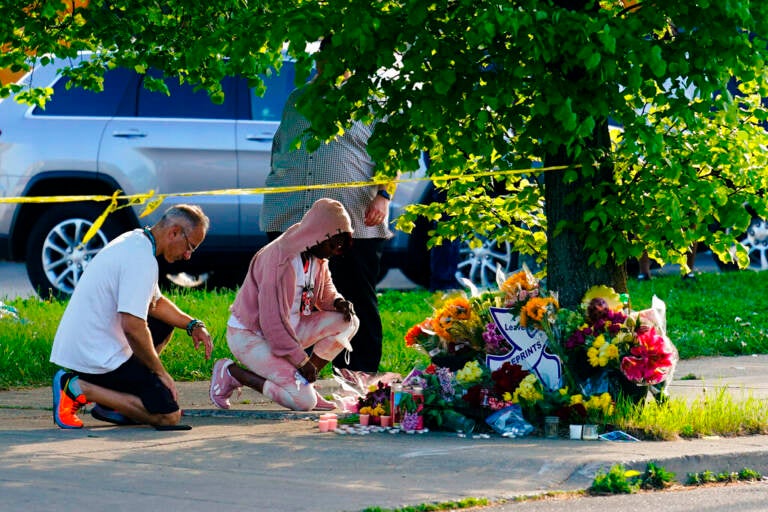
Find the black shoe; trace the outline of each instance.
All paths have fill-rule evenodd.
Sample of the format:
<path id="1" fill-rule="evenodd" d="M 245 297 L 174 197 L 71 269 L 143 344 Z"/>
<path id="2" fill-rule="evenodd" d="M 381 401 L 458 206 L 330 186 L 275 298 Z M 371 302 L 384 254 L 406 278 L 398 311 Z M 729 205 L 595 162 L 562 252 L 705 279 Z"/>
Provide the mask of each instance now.
<path id="1" fill-rule="evenodd" d="M 688 273 L 683 275 L 680 277 L 684 280 L 692 280 L 696 278 L 694 272 L 690 272 Z"/>
<path id="2" fill-rule="evenodd" d="M 637 280 L 640 281 L 647 281 L 651 280 L 651 276 L 649 274 L 641 273 L 639 275 L 638 273 Z"/>
<path id="3" fill-rule="evenodd" d="M 138 425 L 139 423 L 127 417 L 113 409 L 108 408 L 99 404 L 95 404 L 91 411 L 92 417 L 98 420 L 111 423 L 122 426 Z"/>

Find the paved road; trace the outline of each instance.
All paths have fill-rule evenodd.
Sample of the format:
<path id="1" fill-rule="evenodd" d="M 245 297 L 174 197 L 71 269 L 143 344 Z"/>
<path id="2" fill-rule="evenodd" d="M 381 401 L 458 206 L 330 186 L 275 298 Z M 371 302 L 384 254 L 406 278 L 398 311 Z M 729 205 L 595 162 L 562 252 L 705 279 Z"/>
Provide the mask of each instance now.
<path id="1" fill-rule="evenodd" d="M 34 295 L 34 292 L 29 281 L 23 264 L 0 261 L 0 301 L 20 297 L 30 297 Z"/>
<path id="2" fill-rule="evenodd" d="M 1 510 L 43 511 L 88 509 L 117 511 L 156 510 L 195 512 L 255 510 L 302 511 L 352 511 L 374 506 L 389 508 L 478 497 L 499 500 L 551 491 L 585 489 L 598 471 L 619 463 L 640 471 L 653 460 L 683 481 L 691 471 L 738 471 L 746 467 L 768 475 L 768 436 L 712 437 L 683 441 L 630 443 L 525 437 L 520 439 L 460 437 L 451 433 L 343 435 L 318 432 L 315 413 L 295 413 L 282 408 L 248 389 L 229 412 L 210 408 L 207 382 L 179 382 L 180 402 L 184 407 L 184 421 L 194 428 L 183 432 L 159 432 L 147 427 L 114 427 L 84 415 L 86 429 L 64 431 L 52 426 L 50 388 L 22 389 L 0 392 L 0 482 Z M 744 385 L 764 399 L 768 395 L 761 383 L 768 356 L 740 357 L 681 361 L 680 375 L 696 374 L 700 381 L 675 381 L 670 390 L 672 397 L 702 397 L 706 388 L 727 385 L 730 391 L 741 393 Z M 615 508 L 588 508 L 571 510 L 637 510 L 619 505 Z M 504 506 L 490 510 L 518 510 Z M 706 510 L 734 510 L 717 507 Z"/>

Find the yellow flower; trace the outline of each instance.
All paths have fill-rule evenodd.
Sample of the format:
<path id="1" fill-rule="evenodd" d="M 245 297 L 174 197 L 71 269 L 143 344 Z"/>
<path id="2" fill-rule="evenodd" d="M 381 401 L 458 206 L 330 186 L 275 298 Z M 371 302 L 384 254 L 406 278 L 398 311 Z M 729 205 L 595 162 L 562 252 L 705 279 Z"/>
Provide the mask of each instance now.
<path id="1" fill-rule="evenodd" d="M 514 394 L 513 401 L 516 402 L 521 398 L 529 402 L 534 402 L 543 399 L 543 394 L 539 388 L 538 379 L 534 374 L 528 374 L 521 382 Z"/>
<path id="2" fill-rule="evenodd" d="M 570 405 L 574 405 L 583 403 L 583 397 L 581 394 L 571 395 Z"/>
<path id="3" fill-rule="evenodd" d="M 587 357 L 589 362 L 592 367 L 596 367 L 599 366 L 599 350 L 594 347 L 590 347 L 587 351 Z"/>
<path id="4" fill-rule="evenodd" d="M 512 401 L 513 397 L 511 393 L 509 392 L 504 392 L 502 395 L 502 399 L 507 402 Z"/>
<path id="5" fill-rule="evenodd" d="M 588 413 L 592 416 L 599 415 L 604 417 L 613 414 L 614 410 L 614 406 L 612 398 L 608 392 L 602 393 L 604 394 L 591 396 L 588 401 L 584 405 Z"/>
<path id="6" fill-rule="evenodd" d="M 593 347 L 600 348 L 606 343 L 606 340 L 604 334 L 599 334 L 595 339 L 592 345 Z"/>
<path id="7" fill-rule="evenodd" d="M 604 285 L 598 285 L 590 288 L 585 294 L 582 300 L 582 306 L 586 309 L 590 303 L 594 298 L 600 298 L 604 299 L 609 309 L 613 311 L 620 311 L 623 307 L 619 294 L 614 289 Z"/>
<path id="8" fill-rule="evenodd" d="M 618 361 L 619 357 L 619 351 L 616 345 L 608 342 L 603 334 L 599 334 L 593 341 L 590 347 L 587 351 L 587 357 L 591 366 L 596 367 L 604 367 L 613 361 Z"/>
<path id="9" fill-rule="evenodd" d="M 472 384 L 480 381 L 482 376 L 482 370 L 478 361 L 470 361 L 465 364 L 465 366 L 456 373 L 456 379 L 459 384 L 464 385 Z"/>

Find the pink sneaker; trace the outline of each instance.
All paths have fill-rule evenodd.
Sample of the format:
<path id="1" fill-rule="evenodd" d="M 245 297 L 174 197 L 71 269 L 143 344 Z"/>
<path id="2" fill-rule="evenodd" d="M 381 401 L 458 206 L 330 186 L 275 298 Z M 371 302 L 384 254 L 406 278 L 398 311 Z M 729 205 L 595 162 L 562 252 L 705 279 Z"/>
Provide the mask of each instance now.
<path id="1" fill-rule="evenodd" d="M 228 409 L 231 407 L 230 398 L 234 391 L 241 392 L 241 383 L 229 374 L 228 367 L 234 363 L 229 359 L 218 359 L 214 365 L 212 375 L 209 394 L 211 400 L 215 406 L 224 409 Z"/>

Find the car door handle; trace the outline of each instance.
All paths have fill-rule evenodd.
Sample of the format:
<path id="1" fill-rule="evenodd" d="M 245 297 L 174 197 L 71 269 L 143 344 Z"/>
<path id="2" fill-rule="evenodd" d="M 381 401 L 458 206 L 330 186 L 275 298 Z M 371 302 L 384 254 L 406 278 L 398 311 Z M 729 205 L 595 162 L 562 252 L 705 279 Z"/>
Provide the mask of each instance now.
<path id="1" fill-rule="evenodd" d="M 116 131 L 112 133 L 112 137 L 127 138 L 141 138 L 146 137 L 146 133 L 135 130 L 129 130 L 127 131 Z"/>
<path id="2" fill-rule="evenodd" d="M 263 134 L 261 135 L 248 135 L 246 136 L 246 140 L 250 141 L 261 142 L 270 142 L 274 139 L 272 134 Z"/>

